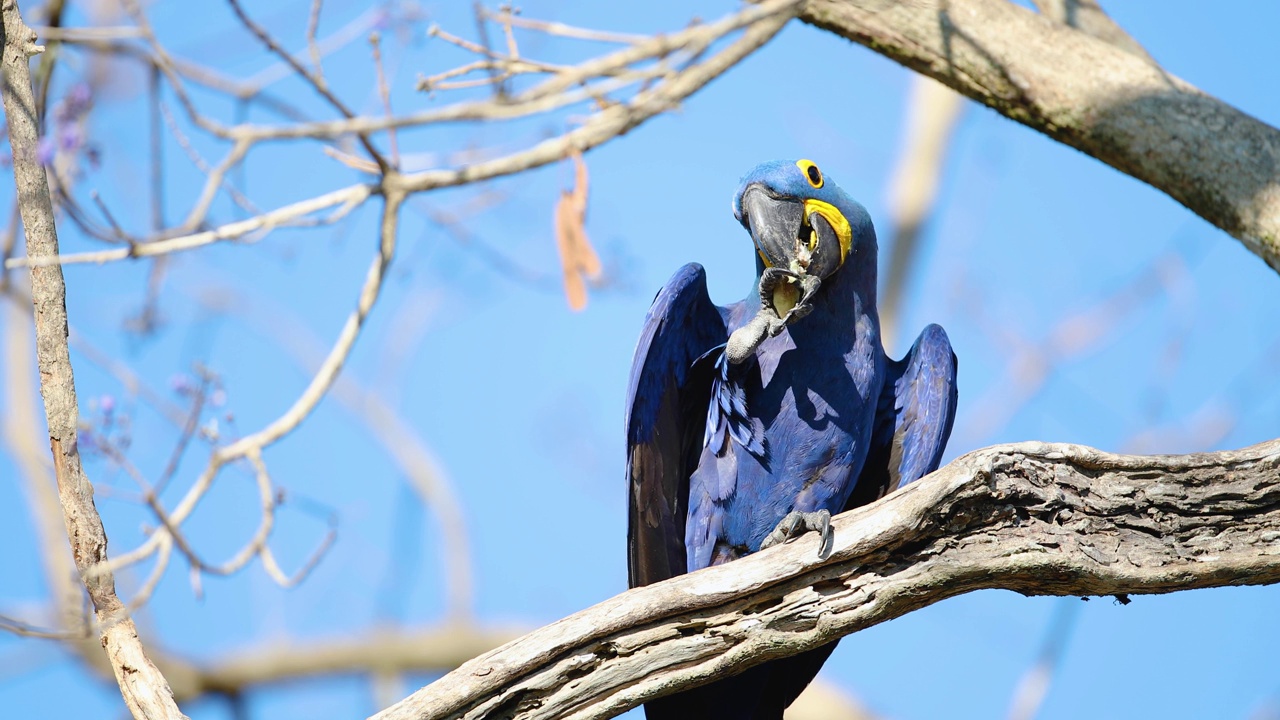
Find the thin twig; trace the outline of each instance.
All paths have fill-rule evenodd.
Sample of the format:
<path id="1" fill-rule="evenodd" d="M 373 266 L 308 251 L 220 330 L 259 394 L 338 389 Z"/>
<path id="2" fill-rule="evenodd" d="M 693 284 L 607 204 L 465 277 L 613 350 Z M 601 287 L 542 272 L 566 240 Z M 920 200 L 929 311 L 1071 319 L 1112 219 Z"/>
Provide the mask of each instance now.
<path id="1" fill-rule="evenodd" d="M 648 36 L 629 33 L 622 33 L 602 31 L 577 27 L 558 22 L 536 20 L 518 16 L 509 8 L 503 8 L 496 13 L 486 10 L 486 15 L 496 21 L 523 28 L 530 29 L 550 35 L 577 39 L 620 44 L 634 44 L 649 39 Z"/>
<path id="2" fill-rule="evenodd" d="M 323 72 L 322 55 L 316 40 L 323 0 L 312 0 L 306 31 L 306 42 L 312 61 L 314 77 L 319 85 L 327 87 Z"/>
<path id="3" fill-rule="evenodd" d="M 379 234 L 379 247 L 360 292 L 356 308 L 349 317 L 332 348 L 307 387 L 288 410 L 261 430 L 215 450 L 208 464 L 170 514 L 159 513 L 165 526 L 154 533 L 139 547 L 91 570 L 91 574 L 109 574 L 113 569 L 138 562 L 154 554 L 166 536 L 180 543 L 178 528 L 190 515 L 207 493 L 216 477 L 225 466 L 240 459 L 248 459 L 254 466 L 259 484 L 262 509 L 260 524 L 252 539 L 232 558 L 219 566 L 208 566 L 221 575 L 243 567 L 253 557 L 269 552 L 265 544 L 273 526 L 275 501 L 269 485 L 269 478 L 261 469 L 261 451 L 293 431 L 315 408 L 327 393 L 345 364 L 371 310 L 381 292 L 388 267 L 395 253 L 398 228 L 398 212 L 405 195 L 397 190 L 389 189 L 384 192 L 384 205 Z M 384 183 L 395 179 L 395 174 L 385 176 Z M 322 551 L 331 540 L 327 539 L 322 542 Z M 197 559 L 192 552 L 193 567 Z"/>
<path id="4" fill-rule="evenodd" d="M 239 0 L 227 0 L 233 11 L 242 24 L 270 51 L 278 56 L 284 61 L 301 77 L 310 83 L 325 100 L 347 119 L 354 119 L 357 115 L 343 102 L 315 75 L 309 71 L 274 39 L 263 27 L 252 20 L 245 12 Z M 365 134 L 357 132 L 357 136 L 364 149 L 377 164 L 386 171 L 389 167 L 387 162 Z"/>
<path id="5" fill-rule="evenodd" d="M 391 105 L 390 90 L 383 64 L 380 33 L 375 32 L 370 35 L 370 41 L 375 68 L 378 93 L 382 102 L 385 115 L 389 119 L 395 117 Z M 388 129 L 388 144 L 391 156 L 392 166 L 398 169 L 400 165 L 400 161 L 395 129 Z"/>

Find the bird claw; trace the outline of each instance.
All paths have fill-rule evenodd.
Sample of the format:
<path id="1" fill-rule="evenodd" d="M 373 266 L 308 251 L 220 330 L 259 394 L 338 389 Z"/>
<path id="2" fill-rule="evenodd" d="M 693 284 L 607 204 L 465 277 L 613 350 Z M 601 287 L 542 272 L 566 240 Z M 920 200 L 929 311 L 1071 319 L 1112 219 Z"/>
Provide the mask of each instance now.
<path id="1" fill-rule="evenodd" d="M 775 267 L 768 267 L 761 273 L 758 289 L 762 307 L 773 308 L 773 291 L 782 283 L 786 281 L 800 282 L 801 275 L 786 269 Z"/>
<path id="2" fill-rule="evenodd" d="M 769 336 L 776 336 L 789 324 L 807 316 L 813 309 L 811 302 L 822 282 L 820 277 L 776 267 L 764 269 L 759 282 L 759 292 L 762 308 L 771 309 L 778 321 L 769 323 Z M 784 316 L 779 316 L 773 304 L 773 292 L 784 281 L 794 282 L 800 286 L 801 295 L 796 304 Z"/>
<path id="3" fill-rule="evenodd" d="M 761 306 L 755 317 L 732 333 L 726 344 L 725 356 L 731 364 L 739 364 L 752 355 L 764 339 L 777 336 L 791 323 L 808 315 L 814 309 L 810 301 L 821 285 L 821 278 L 778 268 L 766 268 L 762 274 L 759 283 Z M 787 278 L 799 283 L 801 295 L 795 306 L 783 316 L 779 316 L 772 299 L 773 290 Z"/>
<path id="4" fill-rule="evenodd" d="M 831 552 L 835 535 L 831 528 L 829 511 L 824 509 L 813 512 L 792 511 L 785 516 L 761 544 L 760 550 L 780 544 L 814 530 L 820 534 L 819 557 L 825 559 Z"/>

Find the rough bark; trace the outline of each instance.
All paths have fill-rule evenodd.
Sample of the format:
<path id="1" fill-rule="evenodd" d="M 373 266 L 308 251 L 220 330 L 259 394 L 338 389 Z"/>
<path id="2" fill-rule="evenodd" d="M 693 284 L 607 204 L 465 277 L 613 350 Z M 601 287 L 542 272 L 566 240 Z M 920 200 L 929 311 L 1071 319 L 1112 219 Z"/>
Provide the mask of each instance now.
<path id="1" fill-rule="evenodd" d="M 61 266 L 32 267 L 32 295 L 36 330 L 37 360 L 61 507 L 75 563 L 94 606 L 102 643 L 128 707 L 135 718 L 182 718 L 166 682 L 147 657 L 128 612 L 116 593 L 114 579 L 110 572 L 88 572 L 106 561 L 107 538 L 93 499 L 93 489 L 82 468 L 77 446 L 78 407 L 69 355 L 65 289 Z M 56 257 L 58 250 L 52 205 L 44 167 L 36 160 L 37 124 L 28 58 L 38 51 L 34 33 L 23 23 L 15 0 L 3 0 L 0 42 L 3 46 L 3 99 L 13 157 L 14 174 L 28 257 Z"/>
<path id="2" fill-rule="evenodd" d="M 1155 62 L 1144 48 L 1106 13 L 1095 0 L 1033 0 L 1038 10 L 1047 17 L 1097 38 L 1150 61 Z"/>
<path id="3" fill-rule="evenodd" d="M 883 0 L 810 0 L 801 8 L 800 19 L 863 45 L 930 77 L 1010 118 L 1063 142 L 1163 191 L 1212 224 L 1225 230 L 1275 269 L 1280 270 L 1280 132 L 1159 68 L 1145 57 L 1004 0 L 916 0 L 908 3 Z"/>
<path id="4" fill-rule="evenodd" d="M 794 654 L 952 596 L 979 589 L 1005 588 L 1031 595 L 1123 595 L 1280 582 L 1280 439 L 1236 451 L 1175 456 L 1121 456 L 1075 445 L 1031 443 L 992 447 L 966 455 L 921 481 L 878 502 L 837 517 L 833 553 L 819 560 L 815 535 L 724 565 L 624 593 L 475 659 L 375 717 L 379 720 L 418 718 L 604 718 L 646 701 L 773 658 Z"/>

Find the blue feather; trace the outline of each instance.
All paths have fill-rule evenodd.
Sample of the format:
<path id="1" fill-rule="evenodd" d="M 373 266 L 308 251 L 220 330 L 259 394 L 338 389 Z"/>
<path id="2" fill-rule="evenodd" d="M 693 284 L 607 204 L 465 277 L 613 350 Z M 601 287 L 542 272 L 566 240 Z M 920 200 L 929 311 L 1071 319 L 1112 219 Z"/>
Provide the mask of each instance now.
<path id="1" fill-rule="evenodd" d="M 708 406 L 703 446 L 712 450 L 716 456 L 723 457 L 729 448 L 725 441 L 726 435 L 754 456 L 762 459 L 765 455 L 765 445 L 763 427 L 759 420 L 749 415 L 745 389 L 731 374 L 733 367 L 727 360 L 724 343 L 713 348 L 695 360 L 695 364 L 715 357 L 711 396 Z"/>

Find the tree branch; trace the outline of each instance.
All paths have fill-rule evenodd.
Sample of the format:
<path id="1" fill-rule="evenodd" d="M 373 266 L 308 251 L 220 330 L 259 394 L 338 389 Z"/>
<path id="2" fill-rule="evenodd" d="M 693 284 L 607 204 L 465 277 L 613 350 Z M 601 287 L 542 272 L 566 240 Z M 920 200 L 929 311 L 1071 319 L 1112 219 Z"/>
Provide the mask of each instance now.
<path id="1" fill-rule="evenodd" d="M 1143 57 L 1004 0 L 923 0 L 907 3 L 886 3 L 881 0 L 809 0 L 801 9 L 800 19 L 863 45 L 935 79 L 1017 121 L 1096 158 L 1164 192 L 1212 224 L 1230 234 L 1280 272 L 1280 132 L 1170 74 Z"/>
<path id="2" fill-rule="evenodd" d="M 1047 17 L 1142 57 L 1151 62 L 1155 62 L 1143 47 L 1108 15 L 1095 0 L 1032 0 L 1040 12 Z"/>
<path id="3" fill-rule="evenodd" d="M 456 623 L 424 628 L 388 628 L 363 632 L 354 637 L 258 643 L 241 651 L 208 661 L 194 661 L 175 656 L 158 656 L 158 661 L 172 681 L 175 695 L 185 702 L 210 694 L 235 695 L 270 685 L 309 678 L 338 675 L 358 675 L 385 672 L 439 673 L 452 669 L 469 659 L 517 637 L 514 629 Z"/>
<path id="4" fill-rule="evenodd" d="M 127 705 L 136 718 L 182 718 L 168 685 L 144 651 L 129 613 L 116 594 L 114 577 L 110 572 L 88 573 L 89 568 L 107 560 L 105 531 L 93 500 L 93 488 L 83 471 L 77 447 L 78 408 L 69 354 L 65 288 L 61 267 L 32 268 L 32 288 L 37 344 L 37 359 L 61 507 L 75 562 L 96 612 L 103 645 Z M 28 57 L 41 50 L 34 44 L 35 34 L 23 23 L 15 0 L 5 0 L 2 11 L 3 77 L 3 98 L 13 159 L 15 181 L 29 258 L 57 256 L 58 246 L 46 171 L 37 159 L 37 120 Z"/>
<path id="5" fill-rule="evenodd" d="M 575 151 L 583 152 L 622 135 L 656 115 L 667 112 L 767 42 L 791 19 L 800 0 L 764 0 L 758 4 L 711 23 L 695 25 L 670 35 L 658 35 L 621 50 L 599 56 L 559 72 L 522 93 L 502 100 L 470 101 L 399 117 L 357 117 L 320 123 L 299 123 L 280 127 L 241 125 L 226 130 L 206 120 L 196 124 L 213 135 L 236 142 L 225 158 L 209 171 L 201 196 L 176 235 L 164 233 L 146 243 L 134 237 L 128 246 L 48 258 L 6 258 L 4 268 L 44 264 L 100 263 L 163 255 L 270 231 L 281 226 L 336 222 L 377 192 L 392 190 L 408 195 L 489 180 L 559 161 Z M 354 185 L 209 230 L 197 231 L 227 173 L 242 161 L 252 145 L 265 140 L 295 138 L 333 138 L 352 133 L 360 135 L 434 123 L 519 118 L 591 100 L 605 104 L 574 129 L 522 150 L 455 168 L 404 173 L 375 184 Z M 647 83 L 624 102 L 605 101 L 607 93 L 647 80 L 658 81 L 651 87 Z M 158 66 L 168 68 L 175 93 L 180 89 L 179 79 L 153 37 Z M 740 29 L 742 35 L 707 58 L 702 56 L 711 45 Z M 675 70 L 666 63 L 681 52 L 688 54 L 687 62 Z M 322 219 L 311 216 L 330 207 L 335 209 Z M 630 66 L 657 60 L 652 67 L 634 68 Z M 142 23 L 146 19 L 139 11 L 135 18 Z M 589 81 L 602 78 L 600 85 Z"/>
<path id="6" fill-rule="evenodd" d="M 970 453 L 909 487 L 836 518 L 834 551 L 822 561 L 815 535 L 729 563 L 622 594 L 475 659 L 376 716 L 377 720 L 460 717 L 600 718 L 613 716 L 644 702 L 774 658 L 795 654 L 950 597 L 979 589 L 1004 588 L 1030 595 L 1121 595 L 1280 582 L 1280 439 L 1236 451 L 1175 456 L 1122 456 L 1076 445 L 1033 443 L 997 446 Z"/>

